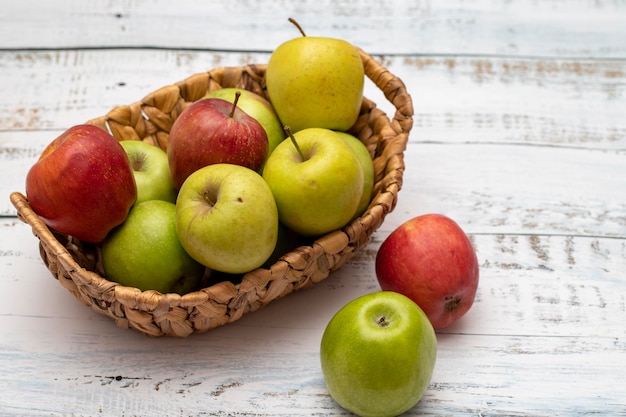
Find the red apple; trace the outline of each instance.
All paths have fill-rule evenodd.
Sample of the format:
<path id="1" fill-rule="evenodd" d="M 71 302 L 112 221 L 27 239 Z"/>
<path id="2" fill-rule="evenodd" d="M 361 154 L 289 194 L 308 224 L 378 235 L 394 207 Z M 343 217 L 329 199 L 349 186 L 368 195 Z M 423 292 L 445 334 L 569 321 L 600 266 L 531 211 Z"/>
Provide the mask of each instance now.
<path id="1" fill-rule="evenodd" d="M 31 207 L 49 227 L 87 242 L 101 242 L 110 230 L 124 221 L 137 196 L 136 184 L 127 154 L 117 140 L 105 130 L 92 125 L 77 125 L 69 129 L 51 142 L 44 150 L 39 159 L 30 169 L 26 178 L 26 194 Z"/>
<path id="2" fill-rule="evenodd" d="M 242 166 L 258 171 L 261 167 L 268 153 L 269 146 L 267 134 L 260 123 L 236 106 L 237 100 L 233 103 L 217 98 L 205 98 L 195 102 L 185 109 L 174 122 L 170 131 L 168 147 L 168 157 L 172 178 L 176 187 L 180 188 L 185 179 L 192 173 L 205 166 L 218 163 L 228 163 Z"/>
<path id="3" fill-rule="evenodd" d="M 469 310 L 474 302 L 479 280 L 479 267 L 476 254 L 470 240 L 458 224 L 451 219 L 441 214 L 427 214 L 412 218 L 393 231 L 384 241 L 378 251 L 375 265 L 377 278 L 382 289 L 398 292 L 410 298 L 424 310 L 435 329 L 440 329 L 448 326 L 457 320 Z"/>

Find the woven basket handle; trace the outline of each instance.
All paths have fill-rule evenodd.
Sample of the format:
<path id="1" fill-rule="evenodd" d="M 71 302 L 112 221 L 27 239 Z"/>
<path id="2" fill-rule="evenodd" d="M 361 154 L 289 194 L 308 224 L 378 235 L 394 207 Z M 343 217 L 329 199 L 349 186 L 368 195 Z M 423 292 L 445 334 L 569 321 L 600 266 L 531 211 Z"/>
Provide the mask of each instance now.
<path id="1" fill-rule="evenodd" d="M 384 94 L 386 98 L 396 109 L 392 122 L 394 128 L 399 129 L 399 132 L 408 132 L 412 129 L 414 111 L 411 97 L 409 94 L 403 81 L 390 72 L 372 57 L 359 48 L 358 49 L 363 62 L 366 74 Z"/>

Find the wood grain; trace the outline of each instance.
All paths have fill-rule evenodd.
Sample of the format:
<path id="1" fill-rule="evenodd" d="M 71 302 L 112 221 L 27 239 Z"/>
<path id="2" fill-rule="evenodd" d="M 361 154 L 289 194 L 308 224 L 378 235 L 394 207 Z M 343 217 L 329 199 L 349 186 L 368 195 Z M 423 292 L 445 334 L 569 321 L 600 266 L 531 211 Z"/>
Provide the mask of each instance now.
<path id="1" fill-rule="evenodd" d="M 186 1 L 182 3 L 134 0 L 122 2 L 100 0 L 87 2 L 65 0 L 44 4 L 35 0 L 23 0 L 3 9 L 1 24 L 4 36 L 0 37 L 0 48 L 23 49 L 39 49 L 129 47 L 246 51 L 271 51 L 280 43 L 300 35 L 286 19 L 295 17 L 310 36 L 328 36 L 346 39 L 375 54 L 446 54 L 584 57 L 622 58 L 626 56 L 625 36 L 626 4 L 618 0 L 587 1 L 579 0 L 549 0 L 534 2 L 520 0 L 492 2 L 488 0 L 406 1 L 396 0 L 381 2 L 370 0 L 347 2 L 308 0 L 293 2 L 274 0 L 255 2 L 247 0 L 221 1 Z M 24 29 L 31 23 L 34 35 L 24 34 Z"/>
<path id="2" fill-rule="evenodd" d="M 357 296 L 379 290 L 374 271 L 376 250 L 390 232 L 411 217 L 434 211 L 452 216 L 470 236 L 479 257 L 481 276 L 476 302 L 465 318 L 437 333 L 439 350 L 433 379 L 421 402 L 406 415 L 447 416 L 626 416 L 626 395 L 621 385 L 626 371 L 626 299 L 623 274 L 626 269 L 626 90 L 626 3 L 619 1 L 546 0 L 541 2 L 476 0 L 357 2 L 251 0 L 166 2 L 159 0 L 38 2 L 27 0 L 4 5 L 0 18 L 0 191 L 0 320 L 0 415 L 15 416 L 235 416 L 347 415 L 327 394 L 319 366 L 319 342 L 326 323 L 339 308 Z M 84 306 L 54 280 L 40 259 L 36 239 L 17 218 L 8 198 L 10 191 L 23 191 L 25 174 L 47 144 L 68 127 L 104 114 L 116 105 L 133 103 L 160 87 L 214 67 L 266 62 L 276 45 L 298 35 L 286 18 L 295 16 L 311 35 L 341 37 L 363 47 L 406 83 L 415 107 L 414 127 L 405 154 L 406 171 L 397 206 L 362 253 L 320 284 L 275 302 L 233 324 L 185 339 L 150 338 L 118 326 Z M 387 112 L 392 108 L 370 82 L 365 93 Z"/>
<path id="3" fill-rule="evenodd" d="M 378 288 L 371 273 L 378 241 L 338 272 L 314 288 L 298 292 L 232 324 L 188 339 L 153 339 L 122 329 L 74 301 L 49 275 L 37 260 L 37 252 L 24 228 L 7 221 L 1 222 L 3 240 L 0 252 L 0 271 L 18 270 L 23 272 L 12 276 L 2 271 L 5 284 L 0 305 L 0 317 L 6 317 L 0 362 L 7 372 L 0 376 L 0 384 L 28 401 L 10 404 L 10 412 L 19 416 L 31 411 L 34 403 L 42 416 L 65 409 L 94 410 L 109 416 L 131 411 L 142 416 L 164 411 L 186 415 L 225 415 L 229 412 L 245 415 L 307 415 L 320 412 L 334 415 L 337 411 L 325 390 L 318 365 L 318 343 L 323 329 L 333 312 L 350 299 Z M 608 387 L 618 387 L 625 369 L 623 316 L 626 306 L 619 273 L 626 267 L 624 239 L 546 236 L 471 235 L 481 262 L 481 281 L 475 305 L 466 317 L 438 335 L 439 349 L 434 378 L 425 397 L 410 415 L 571 415 L 611 409 L 625 400 L 619 392 Z M 40 402 L 41 392 L 54 392 L 56 400 L 53 405 Z M 602 374 L 602 383 L 594 379 Z M 90 406 L 83 401 L 88 395 Z"/>
<path id="4" fill-rule="evenodd" d="M 379 57 L 380 61 L 404 81 L 414 100 L 415 118 L 411 141 L 428 142 L 452 142 L 519 143 L 626 150 L 626 121 L 622 116 L 626 110 L 626 64 L 622 61 L 443 57 Z M 15 99 L 0 102 L 0 141 L 4 130 L 15 131 L 41 129 L 59 130 L 104 114 L 116 105 L 133 103 L 156 89 L 217 66 L 236 66 L 267 61 L 269 54 L 238 54 L 168 51 L 89 51 L 15 52 L 0 54 L 0 67 L 5 67 L 15 74 L 13 81 L 0 86 L 0 94 Z M 394 111 L 371 83 L 366 83 L 366 94 L 388 112 Z M 41 94 L 42 85 L 47 94 Z"/>

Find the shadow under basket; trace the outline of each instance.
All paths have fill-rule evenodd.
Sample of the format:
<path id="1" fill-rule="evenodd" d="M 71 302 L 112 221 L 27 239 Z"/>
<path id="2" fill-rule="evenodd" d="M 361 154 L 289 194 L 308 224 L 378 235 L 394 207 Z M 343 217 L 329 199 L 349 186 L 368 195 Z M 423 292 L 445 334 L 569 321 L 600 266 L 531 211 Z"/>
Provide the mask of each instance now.
<path id="1" fill-rule="evenodd" d="M 364 97 L 358 120 L 349 132 L 359 138 L 369 149 L 375 170 L 374 188 L 369 206 L 361 216 L 342 228 L 318 238 L 285 254 L 268 268 L 260 268 L 244 274 L 237 282 L 227 280 L 184 295 L 141 290 L 111 282 L 102 276 L 99 247 L 49 229 L 31 208 L 25 195 L 14 191 L 10 197 L 20 219 L 31 226 L 34 234 L 38 239 L 42 259 L 53 276 L 82 303 L 111 318 L 122 328 L 131 328 L 150 336 L 187 336 L 235 321 L 273 301 L 300 289 L 309 287 L 323 280 L 366 246 L 387 215 L 395 208 L 404 173 L 404 154 L 413 120 L 412 102 L 403 82 L 366 53 L 360 50 L 366 75 L 382 92 L 396 110 L 391 119 L 371 101 Z M 86 122 L 110 131 L 118 140 L 143 140 L 167 149 L 169 130 L 176 118 L 188 104 L 203 97 L 207 92 L 226 87 L 244 88 L 267 97 L 264 86 L 265 64 L 238 67 L 224 67 L 193 75 L 180 82 L 157 90 L 134 104 L 114 108 L 106 115 Z"/>

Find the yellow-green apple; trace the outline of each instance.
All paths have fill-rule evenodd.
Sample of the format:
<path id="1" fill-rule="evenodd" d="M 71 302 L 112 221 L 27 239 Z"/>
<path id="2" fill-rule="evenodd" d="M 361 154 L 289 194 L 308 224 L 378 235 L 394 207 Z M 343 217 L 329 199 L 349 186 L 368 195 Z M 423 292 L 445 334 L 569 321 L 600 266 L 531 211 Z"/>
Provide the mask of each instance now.
<path id="1" fill-rule="evenodd" d="M 363 170 L 364 178 L 364 186 L 359 205 L 356 213 L 354 217 L 359 217 L 366 210 L 369 205 L 372 195 L 374 183 L 374 170 L 372 158 L 368 149 L 357 137 L 345 132 L 337 131 L 336 133 L 340 135 L 353 149 L 358 158 Z"/>
<path id="2" fill-rule="evenodd" d="M 308 127 L 320 127 L 344 131 L 348 130 L 357 120 L 361 107 L 364 83 L 364 67 L 357 48 L 346 40 L 324 37 L 307 37 L 301 29 L 303 36 L 289 40 L 279 45 L 271 55 L 266 68 L 266 87 L 271 102 L 283 125 L 288 125 L 294 133 Z"/>
<path id="3" fill-rule="evenodd" d="M 280 221 L 295 232 L 304 236 L 315 236 L 324 234 L 342 227 L 351 220 L 358 207 L 363 189 L 363 171 L 354 150 L 334 131 L 323 128 L 308 128 L 289 135 L 291 140 L 286 140 L 279 144 L 266 162 L 263 172 L 263 177 L 271 189 L 277 204 Z"/>
<path id="4" fill-rule="evenodd" d="M 226 163 L 240 165 L 256 171 L 260 169 L 267 156 L 269 147 L 267 135 L 260 123 L 236 106 L 236 102 L 232 103 L 218 98 L 208 98 L 198 100 L 185 108 L 174 122 L 170 131 L 167 152 L 172 177 L 175 187 L 179 189 L 187 177 L 193 172 L 207 165 L 219 163 Z"/>
<path id="5" fill-rule="evenodd" d="M 404 295 L 393 292 L 378 291 L 361 296 L 344 305 L 330 320 L 322 336 L 320 351 L 321 369 L 330 395 L 340 406 L 360 416 L 382 417 L 399 415 L 409 410 L 421 399 L 431 380 L 436 360 L 437 342 L 433 327 L 420 307 Z"/>
<path id="6" fill-rule="evenodd" d="M 87 242 L 101 242 L 110 230 L 124 221 L 137 196 L 137 190 L 129 160 L 123 148 L 115 138 L 104 130 L 96 126 L 84 124 L 71 127 L 56 138 L 45 148 L 37 162 L 31 167 L 26 177 L 26 194 L 31 207 L 49 227 Z"/>
<path id="7" fill-rule="evenodd" d="M 460 226 L 453 220 L 445 215 L 434 213 L 417 216 L 400 225 L 382 243 L 377 254 L 375 265 L 376 275 L 382 289 L 394 291 L 404 294 L 418 304 L 426 313 L 435 329 L 440 329 L 448 326 L 464 315 L 473 305 L 479 281 L 479 267 L 476 253 L 470 240 Z"/>
<path id="8" fill-rule="evenodd" d="M 128 155 L 137 187 L 137 199 L 135 204 L 151 200 L 163 200 L 175 203 L 177 191 L 173 184 L 171 177 L 167 155 L 165 151 L 158 147 L 149 143 L 137 140 L 122 140 L 120 143 Z"/>
<path id="9" fill-rule="evenodd" d="M 148 200 L 135 205 L 130 211 L 126 221 L 111 231 L 102 244 L 102 262 L 106 278 L 126 286 L 136 287 L 143 291 L 154 290 L 164 293 L 177 293 L 182 295 L 196 289 L 206 269 L 186 253 L 179 240 L 176 229 L 176 209 L 174 203 L 162 200 Z"/>
<path id="10" fill-rule="evenodd" d="M 277 145 L 285 139 L 285 133 L 282 125 L 277 115 L 270 102 L 260 95 L 248 90 L 242 88 L 228 87 L 215 90 L 206 94 L 205 98 L 220 98 L 234 103 L 237 91 L 241 94 L 236 105 L 246 113 L 260 123 L 265 130 L 268 138 L 269 147 L 268 148 L 268 157 Z"/>
<path id="11" fill-rule="evenodd" d="M 196 171 L 189 176 L 180 189 L 176 205 L 176 215 L 178 235 L 183 246 L 194 259 L 211 269 L 231 274 L 245 273 L 259 267 L 270 257 L 277 243 L 278 225 L 278 216 L 276 204 L 270 188 L 257 172 L 242 166 L 231 164 L 212 164 Z"/>

